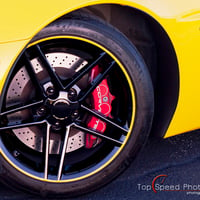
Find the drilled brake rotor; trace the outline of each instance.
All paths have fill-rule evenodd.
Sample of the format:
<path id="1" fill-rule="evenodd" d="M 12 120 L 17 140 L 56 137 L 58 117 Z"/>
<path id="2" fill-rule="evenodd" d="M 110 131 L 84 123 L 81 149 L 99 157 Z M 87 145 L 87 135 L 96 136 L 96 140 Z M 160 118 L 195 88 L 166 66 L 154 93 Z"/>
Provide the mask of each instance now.
<path id="1" fill-rule="evenodd" d="M 27 102 L 33 98 L 37 93 L 24 66 L 16 74 L 13 78 L 9 86 L 6 99 L 6 107 L 17 105 L 21 102 L 22 103 Z M 87 61 L 85 61 L 81 58 L 77 56 L 67 53 L 60 52 L 56 53 L 49 53 L 45 55 L 51 65 L 55 70 L 60 77 L 61 78 L 68 77 L 73 72 L 77 72 L 87 64 Z M 15 129 L 11 130 L 21 142 L 30 148 L 40 152 L 42 152 L 43 146 L 43 134 L 41 128 L 37 126 L 28 127 Z M 77 150 L 85 145 L 84 133 L 80 131 L 76 130 L 72 128 L 69 136 L 67 148 L 66 152 L 71 152 Z M 8 115 L 8 119 L 9 123 L 16 124 L 23 120 L 30 119 L 32 114 L 30 110 L 26 109 L 27 110 L 20 111 L 13 114 Z M 50 143 L 49 154 L 59 154 L 61 143 L 61 135 L 51 132 L 50 137 Z M 39 61 L 37 57 L 31 60 L 34 70 L 38 77 L 41 81 L 45 80 L 45 71 Z M 75 87 L 78 93 L 80 90 L 77 85 Z"/>

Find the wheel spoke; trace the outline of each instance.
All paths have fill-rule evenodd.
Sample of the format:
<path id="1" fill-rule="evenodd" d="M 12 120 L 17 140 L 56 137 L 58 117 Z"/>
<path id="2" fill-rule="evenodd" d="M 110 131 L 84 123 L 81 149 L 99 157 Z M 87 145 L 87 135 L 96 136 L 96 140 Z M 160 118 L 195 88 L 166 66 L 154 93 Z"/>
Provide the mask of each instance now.
<path id="1" fill-rule="evenodd" d="M 113 68 L 114 67 L 116 62 L 115 61 L 111 62 L 111 63 L 107 69 L 106 67 L 106 69 L 103 73 L 98 75 L 89 85 L 86 89 L 84 93 L 84 95 L 83 95 L 79 98 L 79 102 L 80 102 L 84 101 L 93 90 L 99 85 L 108 74 Z"/>
<path id="2" fill-rule="evenodd" d="M 94 130 L 92 130 L 81 125 L 76 124 L 78 123 L 73 123 L 73 126 L 78 129 L 85 132 L 95 136 L 98 137 L 99 137 L 108 141 L 112 143 L 116 146 L 120 146 L 124 143 L 123 142 L 110 137 L 104 135 Z"/>
<path id="3" fill-rule="evenodd" d="M 18 107 L 4 112 L 0 113 L 0 116 L 11 114 L 16 112 L 21 111 L 25 109 L 29 109 L 33 107 L 37 106 L 43 103 L 45 101 L 42 100 L 40 101 L 26 105 L 22 106 L 18 106 Z"/>
<path id="4" fill-rule="evenodd" d="M 47 125 L 46 135 L 43 137 L 43 148 L 45 151 L 45 162 L 44 175 L 44 179 L 48 179 L 48 168 L 49 158 L 49 154 L 50 138 L 50 132 L 51 126 L 48 122 Z"/>
<path id="5" fill-rule="evenodd" d="M 46 120 L 42 120 L 44 121 L 34 122 L 28 123 L 24 123 L 13 125 L 6 126 L 4 127 L 0 127 L 0 131 L 2 131 L 12 129 L 16 129 L 26 127 L 32 126 L 39 125 L 46 123 Z"/>
<path id="6" fill-rule="evenodd" d="M 56 86 L 58 90 L 64 90 L 64 87 L 59 78 L 54 70 L 51 66 L 41 49 L 39 45 L 36 45 L 36 50 L 40 60 L 42 64 L 48 72 L 50 77 L 51 77 L 52 81 L 54 85 L 55 86 Z"/>
<path id="7" fill-rule="evenodd" d="M 73 77 L 71 82 L 65 87 L 65 90 L 69 90 L 70 88 L 76 84 L 76 82 L 77 82 L 86 74 L 100 62 L 101 62 L 101 60 L 105 57 L 106 53 L 104 52 L 102 53 L 101 53 L 99 57 L 89 65 L 84 68 L 79 74 L 74 77 Z"/>
<path id="8" fill-rule="evenodd" d="M 61 157 L 58 171 L 58 175 L 57 180 L 60 180 L 62 176 L 62 173 L 64 161 L 67 147 L 68 141 L 70 130 L 70 126 L 67 126 L 66 128 L 66 132 L 64 142 L 62 149 Z"/>
<path id="9" fill-rule="evenodd" d="M 26 53 L 25 51 L 24 55 L 25 63 L 25 67 L 33 83 L 36 88 L 37 93 L 39 93 L 42 97 L 46 97 L 46 94 L 37 77 L 32 64 L 30 61 L 27 51 Z"/>
<path id="10" fill-rule="evenodd" d="M 106 117 L 104 116 L 100 113 L 91 109 L 90 109 L 87 107 L 83 105 L 81 105 L 81 108 L 88 112 L 96 117 L 109 124 L 116 128 L 121 130 L 126 133 L 130 132 L 128 131 L 130 130 L 126 129 L 123 127 L 112 121 Z"/>

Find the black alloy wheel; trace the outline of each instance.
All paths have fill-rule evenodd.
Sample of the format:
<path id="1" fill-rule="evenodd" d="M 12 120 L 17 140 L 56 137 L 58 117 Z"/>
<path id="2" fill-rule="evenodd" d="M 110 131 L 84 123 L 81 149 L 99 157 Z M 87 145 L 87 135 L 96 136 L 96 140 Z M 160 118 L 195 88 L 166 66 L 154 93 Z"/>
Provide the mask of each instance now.
<path id="1" fill-rule="evenodd" d="M 141 56 L 125 36 L 109 25 L 91 16 L 83 18 L 73 18 L 56 21 L 45 28 L 35 36 L 16 62 L 11 71 L 4 89 L 0 106 L 0 133 L 1 161 L 4 168 L 4 181 L 20 189 L 29 191 L 33 193 L 74 196 L 91 191 L 107 183 L 123 171 L 135 156 L 147 137 L 151 126 L 153 115 L 153 88 L 147 68 Z"/>

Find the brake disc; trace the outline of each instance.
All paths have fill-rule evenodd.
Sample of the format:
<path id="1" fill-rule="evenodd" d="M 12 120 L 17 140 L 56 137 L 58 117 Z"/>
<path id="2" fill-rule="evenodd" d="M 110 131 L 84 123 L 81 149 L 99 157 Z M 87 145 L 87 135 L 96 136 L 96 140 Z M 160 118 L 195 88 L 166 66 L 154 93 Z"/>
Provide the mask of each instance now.
<path id="1" fill-rule="evenodd" d="M 6 107 L 17 105 L 21 103 L 27 102 L 33 98 L 36 92 L 28 74 L 24 66 L 16 73 L 10 84 L 7 92 L 6 103 Z M 79 57 L 68 53 L 59 52 L 57 53 L 49 53 L 45 55 L 49 62 L 61 79 L 70 76 L 70 73 L 77 72 L 87 64 L 88 62 Z M 37 126 L 28 127 L 15 129 L 11 130 L 21 142 L 30 148 L 40 152 L 42 152 L 43 146 L 43 134 L 41 129 Z M 85 145 L 84 133 L 80 131 L 76 130 L 72 128 L 69 136 L 67 148 L 66 152 L 71 152 L 77 150 Z M 26 109 L 27 110 L 20 111 L 13 114 L 8 115 L 8 121 L 12 124 L 16 124 L 23 120 L 30 119 L 32 114 L 30 110 Z M 59 154 L 60 147 L 61 143 L 61 134 L 51 132 L 50 137 L 50 143 L 49 154 Z M 48 76 L 45 71 L 40 64 L 38 57 L 31 60 L 35 72 L 39 80 L 42 80 L 46 78 L 45 76 Z M 75 87 L 78 88 L 78 86 Z"/>

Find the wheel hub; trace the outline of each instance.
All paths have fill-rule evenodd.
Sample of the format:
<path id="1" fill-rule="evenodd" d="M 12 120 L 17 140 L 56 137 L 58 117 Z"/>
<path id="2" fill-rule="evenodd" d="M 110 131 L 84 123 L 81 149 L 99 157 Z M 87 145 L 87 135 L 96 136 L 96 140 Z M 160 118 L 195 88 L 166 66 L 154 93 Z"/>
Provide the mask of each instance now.
<path id="1" fill-rule="evenodd" d="M 75 118 L 79 117 L 78 116 L 79 103 L 78 102 L 74 102 L 70 101 L 71 92 L 67 92 L 61 91 L 59 94 L 58 98 L 55 100 L 48 99 L 46 105 L 47 103 L 47 105 L 51 111 L 51 117 L 52 115 L 54 119 L 62 121 L 68 119 L 68 122 Z M 74 93 L 78 94 L 80 89 L 76 86 L 75 85 L 73 89 Z"/>
<path id="2" fill-rule="evenodd" d="M 54 103 L 51 111 L 53 116 L 57 119 L 62 120 L 66 119 L 72 114 L 73 110 L 71 107 L 70 103 L 67 100 L 61 99 L 59 100 L 58 100 Z"/>

